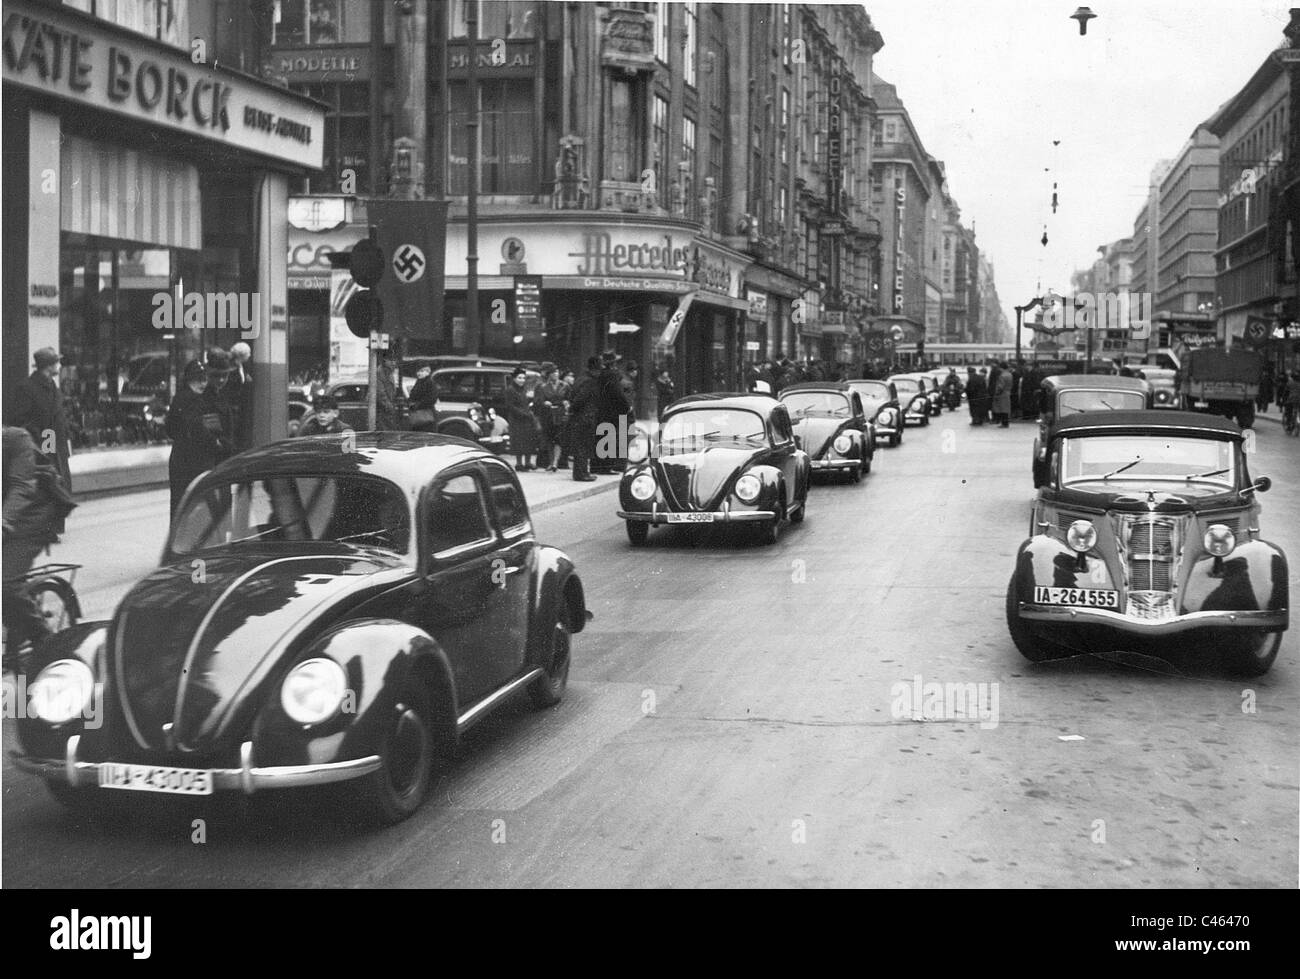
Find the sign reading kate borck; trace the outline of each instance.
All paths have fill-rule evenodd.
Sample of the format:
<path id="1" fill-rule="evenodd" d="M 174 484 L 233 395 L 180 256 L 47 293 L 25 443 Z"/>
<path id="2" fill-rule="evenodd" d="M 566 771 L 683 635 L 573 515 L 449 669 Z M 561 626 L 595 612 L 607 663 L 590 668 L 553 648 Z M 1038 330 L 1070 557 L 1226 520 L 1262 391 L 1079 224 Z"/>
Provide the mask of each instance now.
<path id="1" fill-rule="evenodd" d="M 216 53 L 193 48 L 194 56 L 63 6 L 41 6 L 26 0 L 5 0 L 2 44 L 4 81 L 47 95 L 293 164 L 300 168 L 320 169 L 323 158 L 324 107 L 292 92 L 211 66 L 204 61 Z"/>

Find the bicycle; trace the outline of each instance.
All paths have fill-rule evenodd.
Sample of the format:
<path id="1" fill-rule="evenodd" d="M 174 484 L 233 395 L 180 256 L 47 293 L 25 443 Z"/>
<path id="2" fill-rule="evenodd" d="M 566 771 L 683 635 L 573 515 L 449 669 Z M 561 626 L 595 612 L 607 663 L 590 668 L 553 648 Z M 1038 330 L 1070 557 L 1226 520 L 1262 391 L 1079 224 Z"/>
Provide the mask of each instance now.
<path id="1" fill-rule="evenodd" d="M 74 586 L 76 573 L 82 566 L 77 564 L 51 563 L 34 567 L 15 580 L 26 582 L 22 591 L 35 605 L 44 619 L 49 634 L 60 632 L 77 624 L 81 616 L 80 601 Z M 6 640 L 3 660 L 5 669 L 17 671 L 32 648 L 32 641 L 26 638 L 15 650 L 10 650 L 6 631 Z"/>
<path id="2" fill-rule="evenodd" d="M 1300 421 L 1297 417 L 1297 410 L 1298 406 L 1294 404 L 1287 404 L 1284 408 L 1283 418 L 1284 430 L 1287 435 L 1294 437 L 1300 436 Z"/>

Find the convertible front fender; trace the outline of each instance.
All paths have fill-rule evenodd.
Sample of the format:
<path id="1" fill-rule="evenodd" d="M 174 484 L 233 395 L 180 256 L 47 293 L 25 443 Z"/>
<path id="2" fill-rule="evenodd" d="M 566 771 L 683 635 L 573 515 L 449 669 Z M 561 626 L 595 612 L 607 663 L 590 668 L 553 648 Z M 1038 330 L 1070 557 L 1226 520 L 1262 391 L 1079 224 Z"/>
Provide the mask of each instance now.
<path id="1" fill-rule="evenodd" d="M 1065 587 L 1095 589 L 1119 589 L 1119 579 L 1106 559 L 1095 551 L 1089 552 L 1081 563 L 1078 553 L 1059 540 L 1039 534 L 1023 542 L 1017 553 L 1014 579 L 1018 601 L 1032 602 L 1034 586 Z"/>
<path id="2" fill-rule="evenodd" d="M 1182 596 L 1183 610 L 1187 612 L 1210 611 L 1261 611 L 1286 612 L 1289 607 L 1289 575 L 1287 559 L 1280 548 L 1266 541 L 1252 540 L 1238 545 L 1231 554 L 1219 560 L 1205 554 L 1198 556 L 1189 570 Z"/>

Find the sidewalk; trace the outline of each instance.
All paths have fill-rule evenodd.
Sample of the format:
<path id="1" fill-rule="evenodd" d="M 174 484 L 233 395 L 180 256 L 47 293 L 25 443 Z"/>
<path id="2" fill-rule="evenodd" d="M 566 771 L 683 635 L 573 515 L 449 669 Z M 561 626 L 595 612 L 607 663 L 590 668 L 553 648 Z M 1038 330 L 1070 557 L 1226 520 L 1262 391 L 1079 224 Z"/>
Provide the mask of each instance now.
<path id="1" fill-rule="evenodd" d="M 61 542 L 53 547 L 49 557 L 38 557 L 36 565 L 53 562 L 81 564 L 73 581 L 82 603 L 84 618 L 108 617 L 129 588 L 157 565 L 169 524 L 169 491 L 163 488 L 83 500 L 70 517 Z M 598 476 L 596 483 L 574 482 L 570 471 L 517 473 L 531 513 L 535 514 L 599 494 L 614 492 L 619 484 L 619 476 Z"/>

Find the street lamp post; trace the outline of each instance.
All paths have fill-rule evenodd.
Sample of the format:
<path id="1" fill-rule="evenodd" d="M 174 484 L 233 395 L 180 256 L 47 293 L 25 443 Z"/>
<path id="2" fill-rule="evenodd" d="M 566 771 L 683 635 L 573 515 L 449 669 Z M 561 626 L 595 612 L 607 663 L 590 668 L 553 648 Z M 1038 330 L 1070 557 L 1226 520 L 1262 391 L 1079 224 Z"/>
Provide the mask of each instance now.
<path id="1" fill-rule="evenodd" d="M 1016 315 L 1016 335 L 1015 339 L 1016 357 L 1017 364 L 1021 359 L 1022 355 L 1022 336 L 1021 338 L 1023 319 L 1023 314 L 1043 305 L 1043 298 L 1040 296 L 1035 298 L 1025 305 L 1018 305 L 1015 307 Z"/>

